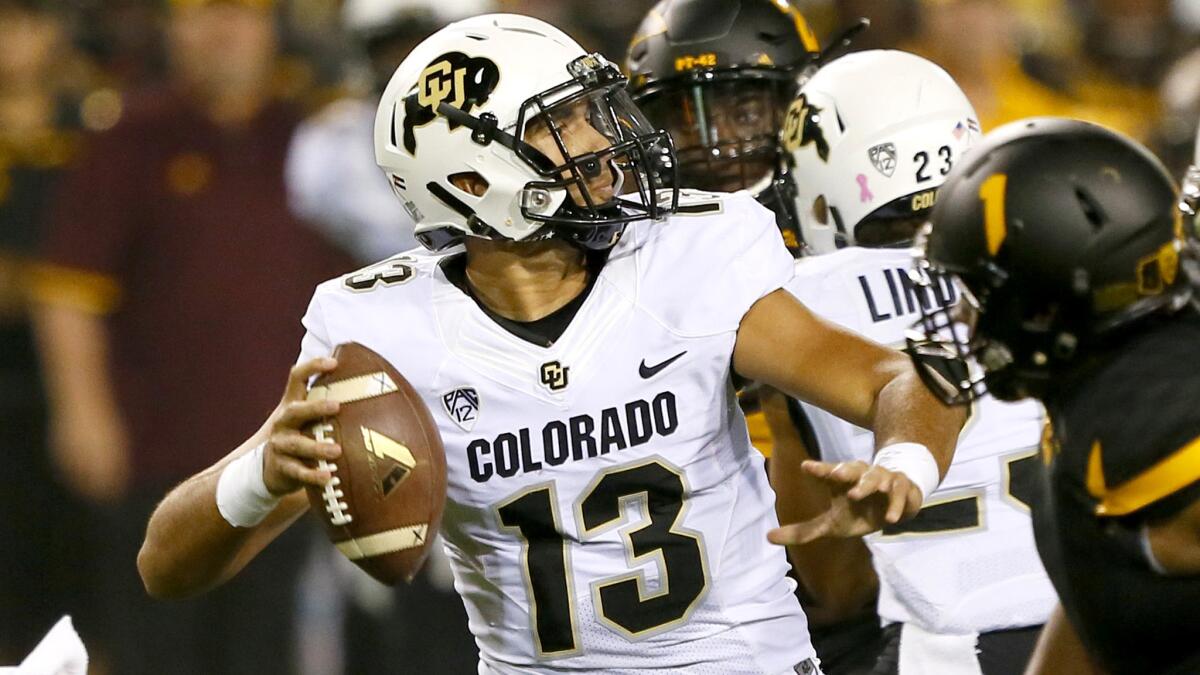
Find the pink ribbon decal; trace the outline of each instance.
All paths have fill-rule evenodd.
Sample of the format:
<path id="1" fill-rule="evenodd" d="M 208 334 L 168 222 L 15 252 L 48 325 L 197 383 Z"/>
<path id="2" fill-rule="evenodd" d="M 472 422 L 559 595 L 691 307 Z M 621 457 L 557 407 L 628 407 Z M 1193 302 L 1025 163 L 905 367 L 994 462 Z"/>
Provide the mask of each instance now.
<path id="1" fill-rule="evenodd" d="M 860 202 L 869 202 L 873 201 L 874 197 L 873 193 L 870 190 L 868 184 L 868 179 L 866 175 L 860 173 L 857 176 L 857 181 L 860 188 Z"/>

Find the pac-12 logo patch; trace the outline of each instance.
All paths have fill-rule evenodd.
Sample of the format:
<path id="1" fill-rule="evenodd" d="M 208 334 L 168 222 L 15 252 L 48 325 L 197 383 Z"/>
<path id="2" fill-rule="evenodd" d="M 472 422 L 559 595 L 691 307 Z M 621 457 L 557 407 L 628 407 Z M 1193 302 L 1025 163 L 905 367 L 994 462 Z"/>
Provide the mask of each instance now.
<path id="1" fill-rule="evenodd" d="M 872 164 L 880 173 L 889 178 L 894 174 L 897 164 L 897 153 L 895 145 L 889 142 L 873 146 L 868 150 L 868 155 Z"/>
<path id="2" fill-rule="evenodd" d="M 451 419 L 466 432 L 470 432 L 473 428 L 479 412 L 479 398 L 476 390 L 471 387 L 460 387 L 442 395 L 443 407 Z"/>
<path id="3" fill-rule="evenodd" d="M 415 89 L 404 99 L 405 111 L 403 144 L 406 150 L 415 156 L 417 147 L 414 130 L 431 122 L 438 116 L 437 107 L 443 102 L 468 113 L 476 106 L 485 104 L 499 82 L 499 69 L 492 60 L 481 57 L 470 57 L 460 52 L 449 52 L 434 59 L 420 74 Z M 449 120 L 449 128 L 453 130 L 461 125 Z"/>

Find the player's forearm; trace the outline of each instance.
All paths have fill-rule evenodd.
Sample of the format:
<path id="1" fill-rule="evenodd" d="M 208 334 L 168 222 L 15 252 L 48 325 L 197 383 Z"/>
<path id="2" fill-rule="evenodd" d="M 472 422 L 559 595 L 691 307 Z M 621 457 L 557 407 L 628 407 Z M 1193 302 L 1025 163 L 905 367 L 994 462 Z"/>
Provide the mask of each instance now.
<path id="1" fill-rule="evenodd" d="M 819 608 L 824 623 L 833 623 L 856 616 L 877 594 L 878 582 L 867 547 L 859 537 L 843 538 L 829 537 L 801 545 L 787 546 L 788 557 L 801 584 Z M 771 481 L 777 493 L 777 511 L 781 524 L 803 522 L 818 516 L 829 507 L 828 487 L 799 470 L 800 461 L 778 461 L 787 454 L 776 442 L 770 467 Z"/>
<path id="2" fill-rule="evenodd" d="M 815 623 L 824 624 L 837 623 L 862 614 L 865 607 L 872 606 L 878 594 L 878 579 L 872 566 L 870 554 L 861 538 L 841 538 L 829 537 L 806 544 L 787 547 L 788 556 L 800 582 L 819 610 L 810 613 Z"/>
<path id="3" fill-rule="evenodd" d="M 878 369 L 887 375 L 885 383 L 878 391 L 872 411 L 871 427 L 875 437 L 876 448 L 883 448 L 893 444 L 907 442 L 920 443 L 929 449 L 937 463 L 940 475 L 944 477 L 952 459 L 958 436 L 967 418 L 967 408 L 946 406 L 929 392 L 906 357 L 896 353 L 893 358 L 879 364 Z"/>
<path id="4" fill-rule="evenodd" d="M 878 592 L 878 579 L 872 564 L 870 551 L 860 537 L 826 537 L 804 544 L 787 546 L 787 554 L 798 580 L 815 605 L 809 616 L 815 623 L 825 625 L 850 619 L 861 614 L 864 608 L 873 604 Z M 829 508 L 829 490 L 826 486 L 800 470 L 798 461 L 792 467 L 777 463 L 779 448 L 777 444 L 772 457 L 771 478 L 777 493 L 777 509 L 781 523 L 804 522 L 816 517 Z"/>
<path id="5" fill-rule="evenodd" d="M 822 624 L 834 623 L 857 616 L 876 596 L 878 583 L 868 550 L 860 537 L 848 538 L 826 538 L 807 544 L 787 547 L 788 556 L 800 582 L 816 605 L 809 619 Z M 788 412 L 786 397 L 776 390 L 764 388 L 761 397 L 762 408 L 772 435 L 773 451 L 769 467 L 770 481 L 776 493 L 776 511 L 781 524 L 803 522 L 818 516 L 829 508 L 830 498 L 828 486 L 801 469 L 803 461 L 813 458 Z"/>
<path id="6" fill-rule="evenodd" d="M 291 369 L 282 400 L 259 431 L 221 461 L 177 487 L 163 501 L 152 516 L 137 565 L 149 593 L 157 597 L 184 597 L 201 592 L 229 579 L 309 507 L 303 486 L 325 486 L 332 478 L 329 470 L 312 467 L 318 459 L 333 460 L 340 456 L 340 448 L 334 444 L 319 442 L 301 432 L 316 420 L 338 413 L 338 401 L 323 398 L 307 401 L 307 383 L 314 377 L 337 368 L 336 359 L 316 358 L 299 363 Z"/>
<path id="7" fill-rule="evenodd" d="M 287 496 L 262 523 L 254 527 L 235 528 L 225 520 L 217 509 L 216 492 L 220 473 L 228 463 L 258 442 L 253 439 L 212 467 L 189 479 L 169 493 L 156 509 L 149 522 L 145 540 L 138 556 L 138 568 L 147 591 L 151 596 L 162 599 L 187 597 L 206 591 L 230 579 L 307 509 L 307 501 L 302 490 Z"/>
<path id="8" fill-rule="evenodd" d="M 42 304 L 35 308 L 34 317 L 52 412 L 57 416 L 75 416 L 87 420 L 89 413 L 96 415 L 118 415 L 110 371 L 108 339 L 103 317 L 63 305 Z"/>
<path id="9" fill-rule="evenodd" d="M 815 316 L 784 289 L 761 298 L 742 319 L 734 351 L 734 367 L 740 375 L 772 386 L 796 398 L 807 401 L 857 425 L 873 430 L 878 447 L 900 442 L 913 442 L 923 444 L 933 453 L 942 474 L 947 470 L 959 431 L 966 419 L 966 411 L 946 407 L 926 389 L 907 356 L 871 341 Z"/>

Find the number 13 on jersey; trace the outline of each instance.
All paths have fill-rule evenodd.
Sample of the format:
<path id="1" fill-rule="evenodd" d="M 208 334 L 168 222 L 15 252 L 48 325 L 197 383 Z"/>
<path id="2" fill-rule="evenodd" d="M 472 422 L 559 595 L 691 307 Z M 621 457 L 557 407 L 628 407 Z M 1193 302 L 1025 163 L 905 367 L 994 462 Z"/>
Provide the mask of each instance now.
<path id="1" fill-rule="evenodd" d="M 546 657 L 565 657 L 579 652 L 578 620 L 570 559 L 572 546 L 582 546 L 617 527 L 625 549 L 624 569 L 614 569 L 614 574 L 591 583 L 591 593 L 598 622 L 631 640 L 662 632 L 687 621 L 708 588 L 709 576 L 702 535 L 682 526 L 688 491 L 683 473 L 657 456 L 632 465 L 612 468 L 599 474 L 575 501 L 574 515 L 580 540 L 574 545 L 564 533 L 554 482 L 543 483 L 526 489 L 495 507 L 502 527 L 517 534 L 522 543 L 523 574 L 529 598 L 531 625 L 539 655 Z M 658 589 L 651 591 L 644 571 L 632 568 L 650 563 L 658 567 Z M 630 523 L 627 515 L 628 504 L 636 504 L 642 518 Z"/>

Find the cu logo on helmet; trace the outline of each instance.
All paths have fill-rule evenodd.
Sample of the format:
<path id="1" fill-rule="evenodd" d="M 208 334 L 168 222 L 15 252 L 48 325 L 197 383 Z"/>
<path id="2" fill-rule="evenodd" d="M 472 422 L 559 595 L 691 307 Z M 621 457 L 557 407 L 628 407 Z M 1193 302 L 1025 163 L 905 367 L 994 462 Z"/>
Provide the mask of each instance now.
<path id="1" fill-rule="evenodd" d="M 492 60 L 481 57 L 471 57 L 459 52 L 449 52 L 438 57 L 423 69 L 413 90 L 405 99 L 404 137 L 403 142 L 406 151 L 415 156 L 417 149 L 415 130 L 432 122 L 438 115 L 438 106 L 445 103 L 468 113 L 475 107 L 485 104 L 499 82 L 499 69 Z M 452 131 L 461 125 L 449 120 L 449 127 Z"/>
<path id="2" fill-rule="evenodd" d="M 794 152 L 807 145 L 813 144 L 821 161 L 828 161 L 829 151 L 829 145 L 820 126 L 820 116 L 822 109 L 810 104 L 802 93 L 789 107 L 786 113 L 781 137 L 784 148 L 789 152 Z"/>
<path id="3" fill-rule="evenodd" d="M 461 108 L 465 90 L 464 80 L 466 73 L 465 68 L 452 68 L 449 61 L 439 61 L 428 66 L 422 74 L 419 82 L 418 101 L 422 106 L 435 110 L 440 103 L 453 96 L 454 98 L 448 101 L 449 105 Z"/>

